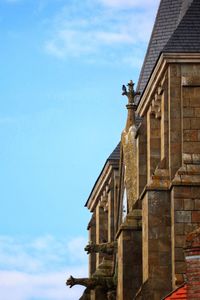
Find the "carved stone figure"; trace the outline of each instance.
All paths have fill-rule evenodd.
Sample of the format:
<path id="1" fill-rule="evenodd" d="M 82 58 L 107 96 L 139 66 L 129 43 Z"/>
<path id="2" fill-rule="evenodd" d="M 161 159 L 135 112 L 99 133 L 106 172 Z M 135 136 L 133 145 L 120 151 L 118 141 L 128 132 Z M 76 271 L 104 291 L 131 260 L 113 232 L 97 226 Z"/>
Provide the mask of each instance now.
<path id="1" fill-rule="evenodd" d="M 75 285 L 80 285 L 90 288 L 96 287 L 94 286 L 97 285 L 97 280 L 92 278 L 75 278 L 72 276 L 70 276 L 68 280 L 67 278 L 66 285 L 69 286 L 71 288 Z"/>
<path id="2" fill-rule="evenodd" d="M 115 284 L 113 278 L 114 277 L 102 277 L 84 278 L 75 278 L 72 276 L 70 276 L 68 280 L 67 278 L 66 285 L 69 286 L 71 288 L 75 285 L 81 285 L 86 287 L 87 288 L 93 289 L 98 286 L 100 286 L 106 290 L 109 290 L 115 288 Z"/>
<path id="3" fill-rule="evenodd" d="M 112 254 L 116 253 L 117 249 L 117 242 L 110 242 L 112 243 L 107 243 L 97 244 L 91 243 L 86 246 L 84 250 L 88 253 L 86 254 L 95 253 L 102 253 L 110 255 L 114 255 Z"/>

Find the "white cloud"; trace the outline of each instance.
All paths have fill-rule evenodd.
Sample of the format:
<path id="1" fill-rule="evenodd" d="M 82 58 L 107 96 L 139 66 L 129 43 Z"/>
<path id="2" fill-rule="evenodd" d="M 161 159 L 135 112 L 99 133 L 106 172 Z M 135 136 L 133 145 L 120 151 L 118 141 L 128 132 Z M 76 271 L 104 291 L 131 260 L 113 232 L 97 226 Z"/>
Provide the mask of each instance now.
<path id="1" fill-rule="evenodd" d="M 125 62 L 124 57 L 130 57 L 134 51 L 135 47 L 140 48 L 137 57 L 132 57 L 135 61 L 134 65 L 137 65 L 136 61 L 142 58 L 151 32 L 158 2 L 151 0 L 147 1 L 131 0 L 104 0 L 86 1 L 81 2 L 73 1 L 73 5 L 70 1 L 55 18 L 53 23 L 49 26 L 52 28 L 50 36 L 45 43 L 45 50 L 50 54 L 62 59 L 77 58 L 83 57 L 87 60 L 95 61 L 103 61 L 120 63 Z M 128 7 L 130 9 L 123 9 Z"/>
<path id="2" fill-rule="evenodd" d="M 8 271 L 0 271 L 0 283 L 1 299 L 5 300 L 9 300 L 13 299 L 18 300 L 65 300 L 71 300 L 78 299 L 81 295 L 84 289 L 85 288 L 80 287 L 76 287 L 70 290 L 65 284 L 66 272 L 55 272 L 39 274 L 29 274 L 24 272 Z M 86 270 L 79 268 L 73 268 L 69 271 L 80 274 L 79 276 L 84 276 Z"/>
<path id="3" fill-rule="evenodd" d="M 85 246 L 86 246 L 88 242 L 85 238 L 81 237 L 79 237 L 72 239 L 68 244 L 67 249 L 72 262 L 80 263 L 85 261 L 85 255 L 86 253 L 87 252 L 83 251 Z"/>
<path id="4" fill-rule="evenodd" d="M 82 287 L 77 287 L 70 289 L 64 285 L 66 280 L 71 274 L 75 277 L 87 277 L 87 256 L 84 252 L 83 248 L 87 242 L 84 237 L 76 237 L 70 240 L 56 238 L 50 235 L 42 237 L 38 237 L 34 239 L 22 238 L 21 237 L 15 238 L 7 236 L 0 236 L 0 283 L 1 299 L 8 300 L 12 299 L 19 300 L 71 300 L 78 299 L 82 293 L 83 289 Z"/>

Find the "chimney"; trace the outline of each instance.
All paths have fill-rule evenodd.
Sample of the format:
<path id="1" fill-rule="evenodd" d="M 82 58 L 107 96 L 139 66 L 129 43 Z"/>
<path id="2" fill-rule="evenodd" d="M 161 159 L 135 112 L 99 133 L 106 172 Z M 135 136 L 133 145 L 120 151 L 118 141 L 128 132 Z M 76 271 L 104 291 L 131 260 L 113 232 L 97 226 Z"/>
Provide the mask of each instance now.
<path id="1" fill-rule="evenodd" d="M 186 268 L 187 286 L 187 299 L 194 300 L 200 299 L 200 228 L 187 235 L 186 242 L 185 256 L 187 269 Z"/>

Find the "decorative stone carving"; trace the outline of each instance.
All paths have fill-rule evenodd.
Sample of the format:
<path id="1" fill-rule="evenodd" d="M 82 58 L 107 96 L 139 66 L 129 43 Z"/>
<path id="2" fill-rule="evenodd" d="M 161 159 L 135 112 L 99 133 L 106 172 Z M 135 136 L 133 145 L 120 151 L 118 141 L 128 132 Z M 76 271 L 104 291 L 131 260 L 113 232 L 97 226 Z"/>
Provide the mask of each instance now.
<path id="1" fill-rule="evenodd" d="M 151 112 L 154 116 L 155 115 L 156 120 L 157 119 L 160 119 L 161 117 L 161 94 L 156 93 L 154 99 L 152 100 L 151 107 Z"/>
<path id="2" fill-rule="evenodd" d="M 137 143 L 135 139 L 136 129 L 135 124 L 128 128 L 130 129 L 125 129 L 122 134 L 121 140 L 123 152 L 124 182 L 124 187 L 126 188 L 127 202 L 127 212 L 129 212 L 136 201 L 138 197 L 137 184 L 138 180 L 137 173 Z"/>
<path id="3" fill-rule="evenodd" d="M 107 210 L 108 212 L 108 196 L 106 192 L 105 191 L 101 197 L 100 207 L 102 207 L 106 213 Z"/>
<path id="4" fill-rule="evenodd" d="M 160 84 L 157 91 L 158 95 L 162 95 L 164 90 L 163 85 L 163 84 L 164 83 Z M 163 81 L 166 79 L 164 77 Z"/>
<path id="5" fill-rule="evenodd" d="M 132 80 L 128 83 L 128 92 L 125 85 L 122 86 L 123 95 L 127 96 L 128 100 L 128 104 L 126 106 L 128 110 L 127 120 L 125 129 L 122 133 L 121 140 L 123 155 L 123 162 L 122 162 L 124 170 L 124 187 L 126 188 L 127 202 L 127 211 L 130 211 L 130 209 L 137 199 L 137 189 L 134 187 L 137 187 L 137 144 L 135 138 L 137 129 L 136 128 L 136 117 L 135 115 L 136 105 L 134 101 L 135 96 L 140 94 L 134 91 L 134 84 Z"/>
<path id="6" fill-rule="evenodd" d="M 131 126 L 135 125 L 135 113 L 137 105 L 136 104 L 134 100 L 134 98 L 138 95 L 140 95 L 140 93 L 134 91 L 134 84 L 132 80 L 129 80 L 131 81 L 127 84 L 128 88 L 128 92 L 125 85 L 122 86 L 122 94 L 123 96 L 127 96 L 128 100 L 128 104 L 126 106 L 128 110 L 128 113 L 126 125 L 126 131 L 128 131 Z"/>
<path id="7" fill-rule="evenodd" d="M 115 288 L 115 284 L 113 278 L 114 277 L 101 277 L 83 278 L 75 278 L 72 276 L 70 276 L 67 280 L 65 284 L 71 288 L 76 285 L 80 285 L 85 286 L 85 287 L 90 289 L 94 289 L 98 286 L 100 286 L 106 290 L 110 290 Z"/>
<path id="8" fill-rule="evenodd" d="M 71 288 L 75 285 L 81 285 L 86 287 L 91 288 L 95 287 L 96 282 L 97 281 L 92 278 L 75 278 L 72 276 L 71 276 L 67 279 L 66 284 L 66 285 L 70 287 Z"/>
<path id="9" fill-rule="evenodd" d="M 122 87 L 122 95 L 125 96 L 123 95 L 127 96 L 128 100 L 128 104 L 131 105 L 129 104 L 133 105 L 134 104 L 135 106 L 134 100 L 135 96 L 140 95 L 140 93 L 139 92 L 135 92 L 134 89 L 134 84 L 132 80 L 129 80 L 131 81 L 127 84 L 128 88 L 128 92 L 126 87 L 124 84 Z"/>
<path id="10" fill-rule="evenodd" d="M 97 244 L 91 243 L 86 246 L 84 250 L 88 253 L 86 254 L 95 253 L 102 253 L 110 255 L 113 255 L 117 250 L 117 242 L 110 242 L 112 243 L 107 243 Z"/>

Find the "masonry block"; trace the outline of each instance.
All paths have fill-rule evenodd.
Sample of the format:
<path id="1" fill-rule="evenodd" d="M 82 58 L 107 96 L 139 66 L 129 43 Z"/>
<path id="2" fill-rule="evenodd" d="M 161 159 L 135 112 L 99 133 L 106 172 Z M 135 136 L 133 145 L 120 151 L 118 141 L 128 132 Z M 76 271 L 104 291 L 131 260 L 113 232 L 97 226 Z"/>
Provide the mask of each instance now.
<path id="1" fill-rule="evenodd" d="M 191 211 L 176 211 L 175 214 L 175 222 L 180 223 L 190 223 L 191 221 Z"/>
<path id="2" fill-rule="evenodd" d="M 192 222 L 197 223 L 199 223 L 200 225 L 200 211 L 193 211 L 192 214 Z"/>

